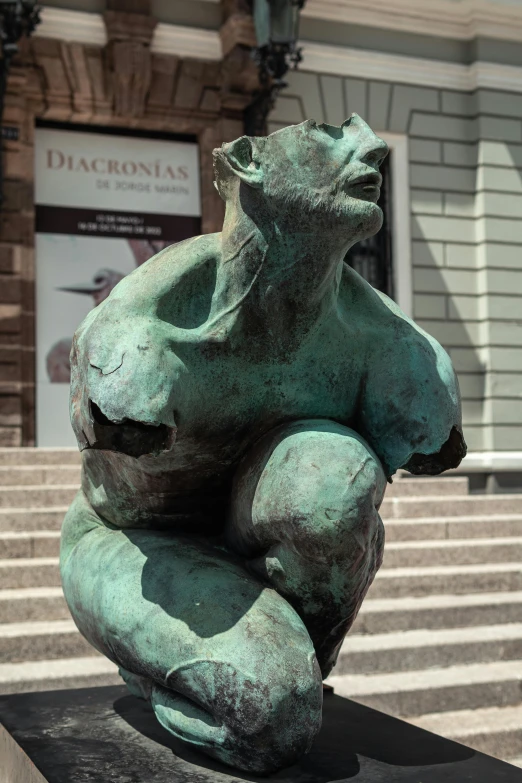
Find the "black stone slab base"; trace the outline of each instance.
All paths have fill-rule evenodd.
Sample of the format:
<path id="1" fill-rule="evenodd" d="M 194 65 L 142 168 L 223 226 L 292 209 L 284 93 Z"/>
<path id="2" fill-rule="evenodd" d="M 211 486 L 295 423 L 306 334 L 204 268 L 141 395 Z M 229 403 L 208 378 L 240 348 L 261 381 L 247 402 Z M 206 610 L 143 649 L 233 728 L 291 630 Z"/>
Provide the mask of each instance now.
<path id="1" fill-rule="evenodd" d="M 522 783 L 522 770 L 331 693 L 325 695 L 323 727 L 310 753 L 297 765 L 266 778 L 245 775 L 211 760 L 176 741 L 159 725 L 147 704 L 129 695 L 124 687 L 118 686 L 0 696 L 0 721 L 6 730 L 0 738 L 0 780 L 4 783 L 179 783 L 225 783 L 260 780 L 292 783 L 446 783 Z"/>

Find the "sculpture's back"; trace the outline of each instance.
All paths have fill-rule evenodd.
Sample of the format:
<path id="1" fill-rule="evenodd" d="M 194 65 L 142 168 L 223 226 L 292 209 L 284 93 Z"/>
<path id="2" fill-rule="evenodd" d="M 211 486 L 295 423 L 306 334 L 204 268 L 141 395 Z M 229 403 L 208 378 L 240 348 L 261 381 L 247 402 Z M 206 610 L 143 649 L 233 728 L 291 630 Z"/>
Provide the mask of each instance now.
<path id="1" fill-rule="evenodd" d="M 223 234 L 192 239 L 164 251 L 124 279 L 79 328 L 73 348 L 72 420 L 84 459 L 82 489 L 65 519 L 62 541 L 62 574 L 66 598 L 80 630 L 101 651 L 117 663 L 131 690 L 150 699 L 158 719 L 174 734 L 231 765 L 262 774 L 293 762 L 308 748 L 320 725 L 322 677 L 326 676 L 382 560 L 383 530 L 378 511 L 388 479 L 399 467 L 432 474 L 457 465 L 464 454 L 458 387 L 450 362 L 442 348 L 342 262 L 349 246 L 380 229 L 378 168 L 387 146 L 355 115 L 339 128 L 307 122 L 261 139 L 242 138 L 215 152 L 217 186 L 227 205 Z"/>

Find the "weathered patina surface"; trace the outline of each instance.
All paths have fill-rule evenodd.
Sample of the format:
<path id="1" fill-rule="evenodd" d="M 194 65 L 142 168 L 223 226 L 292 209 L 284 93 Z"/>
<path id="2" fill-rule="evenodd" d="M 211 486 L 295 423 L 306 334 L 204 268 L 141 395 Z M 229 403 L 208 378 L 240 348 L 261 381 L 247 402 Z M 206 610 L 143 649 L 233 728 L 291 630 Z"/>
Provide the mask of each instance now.
<path id="1" fill-rule="evenodd" d="M 193 238 L 163 251 L 119 283 L 108 298 L 88 315 L 75 336 L 72 354 L 71 418 L 83 456 L 82 488 L 64 521 L 61 562 L 65 595 L 78 628 L 98 649 L 118 664 L 131 691 L 151 700 L 157 718 L 171 733 L 233 766 L 262 775 L 294 762 L 311 744 L 321 724 L 322 683 L 381 563 L 384 534 L 378 511 L 387 481 L 399 468 L 434 474 L 457 465 L 464 455 L 458 385 L 449 358 L 440 345 L 342 262 L 349 247 L 381 227 L 379 166 L 387 152 L 386 146 L 356 114 L 338 128 L 307 121 L 262 138 L 241 138 L 215 151 L 216 186 L 227 204 L 223 233 Z"/>

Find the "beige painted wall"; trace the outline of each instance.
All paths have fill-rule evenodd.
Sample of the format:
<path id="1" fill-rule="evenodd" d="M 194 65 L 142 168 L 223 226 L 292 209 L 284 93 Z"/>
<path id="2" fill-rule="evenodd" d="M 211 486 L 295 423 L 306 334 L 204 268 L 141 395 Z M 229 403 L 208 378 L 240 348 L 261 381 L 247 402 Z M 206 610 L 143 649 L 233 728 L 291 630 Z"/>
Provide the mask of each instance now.
<path id="1" fill-rule="evenodd" d="M 522 451 L 522 95 L 482 89 L 469 93 L 302 72 L 290 74 L 289 83 L 270 118 L 270 131 L 307 118 L 338 124 L 355 110 L 377 131 L 399 133 L 408 136 L 411 221 L 411 245 L 414 317 L 420 325 L 437 338 L 450 353 L 460 379 L 466 437 L 471 451 Z"/>

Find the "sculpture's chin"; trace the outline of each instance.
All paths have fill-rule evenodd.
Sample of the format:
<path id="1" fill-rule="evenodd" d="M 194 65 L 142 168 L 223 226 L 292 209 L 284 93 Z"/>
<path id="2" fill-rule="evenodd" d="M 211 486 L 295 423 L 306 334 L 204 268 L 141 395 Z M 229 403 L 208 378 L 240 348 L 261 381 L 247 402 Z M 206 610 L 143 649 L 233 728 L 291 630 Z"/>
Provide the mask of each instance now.
<path id="1" fill-rule="evenodd" d="M 376 234 L 382 227 L 384 217 L 381 208 L 375 203 L 358 199 L 356 210 L 352 210 L 351 219 L 352 223 L 356 229 L 357 242 Z"/>
<path id="2" fill-rule="evenodd" d="M 375 202 L 371 200 L 358 199 L 358 202 L 361 207 L 361 211 L 375 222 L 378 226 L 377 230 L 381 227 L 384 217 L 381 207 Z"/>

